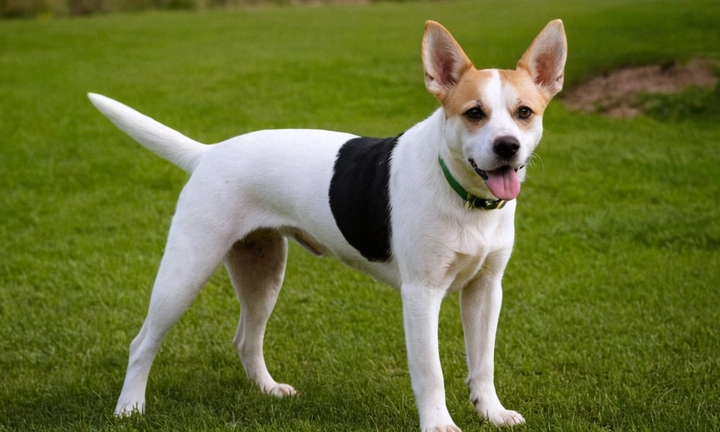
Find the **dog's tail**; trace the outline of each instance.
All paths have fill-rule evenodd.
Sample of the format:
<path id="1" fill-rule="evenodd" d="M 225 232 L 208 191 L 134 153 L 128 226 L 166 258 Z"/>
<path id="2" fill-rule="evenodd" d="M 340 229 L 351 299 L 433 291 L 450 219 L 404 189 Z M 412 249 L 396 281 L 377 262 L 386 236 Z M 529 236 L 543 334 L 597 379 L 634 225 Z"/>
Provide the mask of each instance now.
<path id="1" fill-rule="evenodd" d="M 87 95 L 95 107 L 120 129 L 129 135 L 138 142 L 156 154 L 190 173 L 194 170 L 208 146 L 191 139 L 119 102 L 98 94 L 91 93 Z"/>

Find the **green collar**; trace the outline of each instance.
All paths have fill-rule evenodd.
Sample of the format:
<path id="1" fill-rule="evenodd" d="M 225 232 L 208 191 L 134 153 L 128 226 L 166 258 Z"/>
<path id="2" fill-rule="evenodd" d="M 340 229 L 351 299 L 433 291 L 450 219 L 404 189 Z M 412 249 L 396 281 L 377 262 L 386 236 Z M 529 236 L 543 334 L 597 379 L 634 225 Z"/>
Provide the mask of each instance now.
<path id="1" fill-rule="evenodd" d="M 452 175 L 441 157 L 437 158 L 447 181 L 452 188 L 465 202 L 465 208 L 467 209 L 480 208 L 486 210 L 501 209 L 508 202 L 504 200 L 491 200 L 478 197 L 466 191 L 457 181 Z"/>

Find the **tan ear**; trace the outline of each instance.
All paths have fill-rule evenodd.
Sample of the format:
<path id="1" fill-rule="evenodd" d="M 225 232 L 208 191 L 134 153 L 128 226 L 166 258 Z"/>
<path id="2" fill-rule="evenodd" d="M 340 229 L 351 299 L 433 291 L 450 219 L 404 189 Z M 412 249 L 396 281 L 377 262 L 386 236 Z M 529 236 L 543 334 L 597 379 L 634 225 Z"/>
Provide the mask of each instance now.
<path id="1" fill-rule="evenodd" d="M 430 93 L 441 99 L 455 86 L 464 72 L 471 68 L 472 64 L 459 45 L 445 28 L 437 22 L 427 20 L 422 45 L 422 57 L 424 66 L 426 87 Z"/>
<path id="2" fill-rule="evenodd" d="M 527 70 L 540 90 L 550 99 L 563 88 L 564 70 L 567 54 L 567 43 L 563 23 L 559 19 L 550 22 L 534 40 L 517 65 L 518 69 L 523 69 Z"/>

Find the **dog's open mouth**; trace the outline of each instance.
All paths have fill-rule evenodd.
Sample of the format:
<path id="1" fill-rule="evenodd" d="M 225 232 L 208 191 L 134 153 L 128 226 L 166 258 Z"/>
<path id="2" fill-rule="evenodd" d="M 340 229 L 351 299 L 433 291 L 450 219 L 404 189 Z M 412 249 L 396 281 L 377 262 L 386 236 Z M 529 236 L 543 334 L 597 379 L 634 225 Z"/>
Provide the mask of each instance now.
<path id="1" fill-rule="evenodd" d="M 494 170 L 483 170 L 477 167 L 473 159 L 468 160 L 472 167 L 479 176 L 484 180 L 487 187 L 494 196 L 500 199 L 508 201 L 514 199 L 519 195 L 520 189 L 520 181 L 516 172 L 521 168 L 514 168 L 508 165 L 499 168 Z"/>

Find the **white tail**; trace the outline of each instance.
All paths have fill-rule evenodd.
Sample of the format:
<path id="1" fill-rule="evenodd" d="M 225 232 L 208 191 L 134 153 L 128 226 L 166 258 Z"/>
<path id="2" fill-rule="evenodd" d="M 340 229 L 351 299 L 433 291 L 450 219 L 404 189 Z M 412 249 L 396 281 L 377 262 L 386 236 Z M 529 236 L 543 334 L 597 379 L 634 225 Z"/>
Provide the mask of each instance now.
<path id="1" fill-rule="evenodd" d="M 200 156 L 209 147 L 177 132 L 125 105 L 114 100 L 98 94 L 90 93 L 87 95 L 95 107 L 120 129 L 144 146 L 159 156 L 173 163 L 187 172 L 191 173 L 200 161 Z"/>

